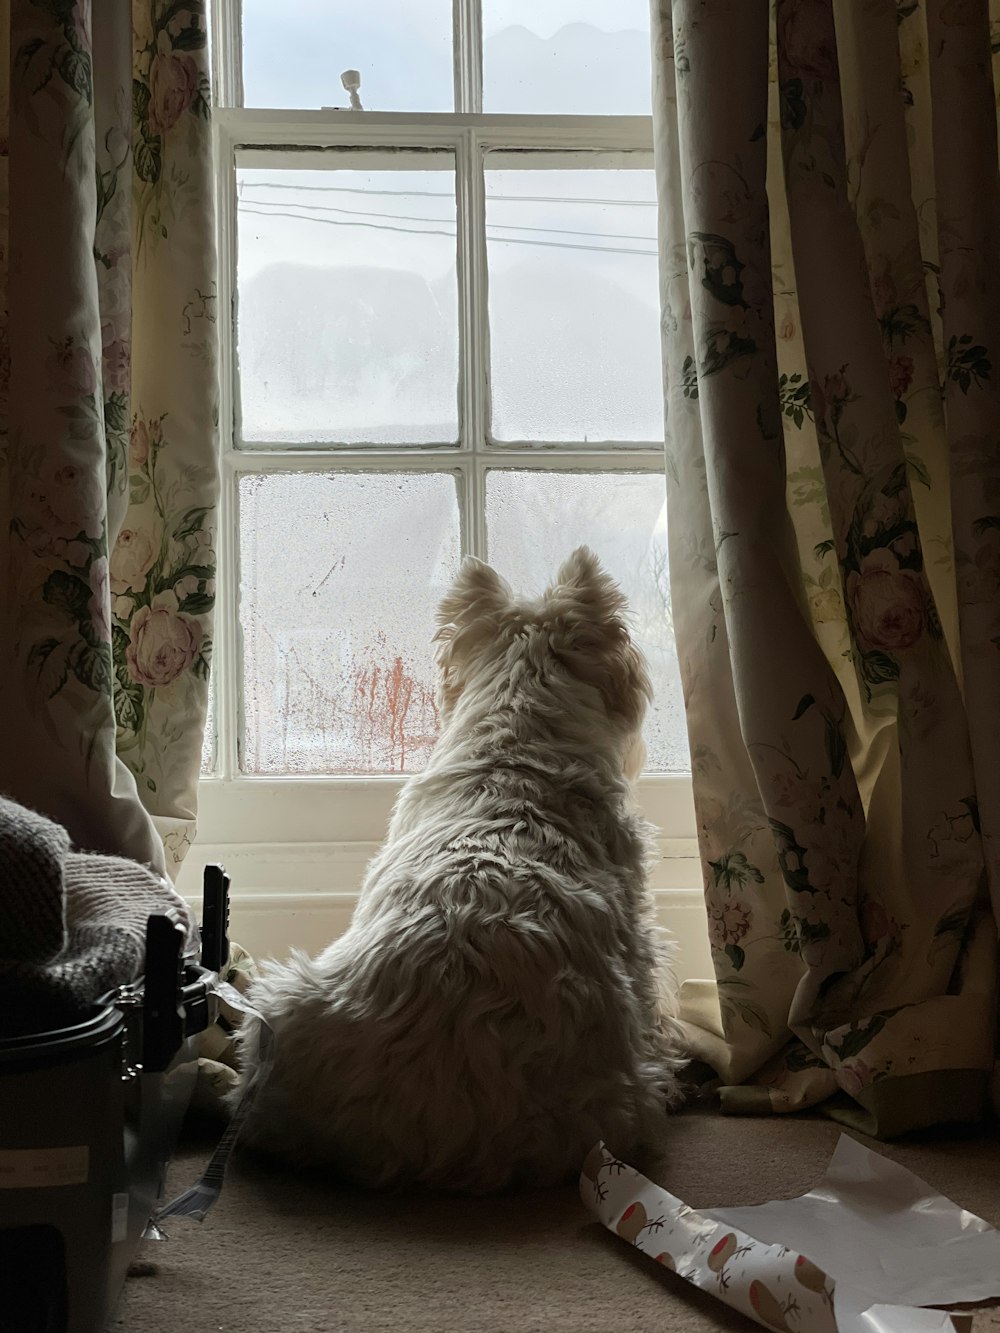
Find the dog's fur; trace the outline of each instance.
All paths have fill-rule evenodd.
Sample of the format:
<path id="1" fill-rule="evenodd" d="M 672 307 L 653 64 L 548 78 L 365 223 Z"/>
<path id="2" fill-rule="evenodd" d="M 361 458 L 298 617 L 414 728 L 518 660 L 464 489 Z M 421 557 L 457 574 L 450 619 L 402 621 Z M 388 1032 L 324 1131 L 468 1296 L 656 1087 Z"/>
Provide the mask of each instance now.
<path id="1" fill-rule="evenodd" d="M 414 1182 L 471 1193 L 558 1182 L 579 1169 L 589 1148 L 602 1135 L 619 1154 L 640 1150 L 677 1098 L 680 1042 L 662 987 L 672 946 L 651 922 L 646 886 L 650 830 L 631 808 L 630 783 L 643 763 L 640 729 L 651 690 L 645 666 L 626 629 L 624 597 L 588 549 L 575 551 L 540 600 L 520 601 L 490 567 L 469 559 L 439 609 L 441 734 L 426 771 L 411 778 L 398 799 L 386 844 L 370 865 L 349 931 L 312 961 L 300 954 L 264 972 L 249 996 L 275 1030 L 275 1063 L 247 1125 L 247 1140 L 304 1164 L 316 1164 L 375 1187 Z M 241 1037 L 244 1071 L 255 1067 L 259 1028 L 251 1021 Z"/>

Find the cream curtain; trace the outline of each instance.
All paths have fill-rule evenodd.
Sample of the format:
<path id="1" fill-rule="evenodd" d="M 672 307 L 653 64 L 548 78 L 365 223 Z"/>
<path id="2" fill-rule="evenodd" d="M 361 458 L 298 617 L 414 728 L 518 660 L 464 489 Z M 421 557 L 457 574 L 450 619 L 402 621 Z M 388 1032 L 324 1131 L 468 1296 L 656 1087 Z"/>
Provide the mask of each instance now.
<path id="1" fill-rule="evenodd" d="M 715 980 L 685 988 L 685 1017 L 696 1053 L 718 1073 L 723 1109 L 744 1114 L 792 1110 L 820 1104 L 878 1135 L 982 1114 L 996 1054 L 1000 837 L 1000 197 L 992 52 L 1000 48 L 1000 7 L 968 0 L 654 0 L 654 89 L 668 421 L 669 537 L 675 620 L 688 715 Z"/>
<path id="2" fill-rule="evenodd" d="M 2 254 L 6 292 L 0 346 L 0 388 L 4 438 L 0 475 L 0 549 L 4 581 L 3 714 L 0 789 L 64 823 L 80 846 L 124 854 L 174 872 L 193 834 L 196 790 L 206 712 L 215 570 L 214 521 L 218 486 L 215 273 L 209 71 L 205 0 L 6 0 L 0 6 L 3 57 Z"/>

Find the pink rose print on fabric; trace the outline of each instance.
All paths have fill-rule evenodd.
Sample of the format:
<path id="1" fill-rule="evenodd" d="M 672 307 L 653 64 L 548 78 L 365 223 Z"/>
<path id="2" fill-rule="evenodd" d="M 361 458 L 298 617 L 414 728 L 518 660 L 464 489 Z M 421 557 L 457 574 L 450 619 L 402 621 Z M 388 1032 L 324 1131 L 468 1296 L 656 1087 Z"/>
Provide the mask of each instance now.
<path id="1" fill-rule="evenodd" d="M 925 595 L 919 577 L 911 571 L 900 569 L 891 556 L 884 552 L 877 552 L 863 563 L 860 573 L 852 571 L 848 580 L 848 599 L 852 612 L 855 631 L 861 647 L 871 650 L 895 651 L 910 647 L 920 638 L 926 623 Z"/>
<path id="2" fill-rule="evenodd" d="M 897 398 L 903 395 L 911 385 L 914 373 L 914 363 L 911 357 L 904 355 L 896 355 L 891 361 L 889 367 L 890 386 L 893 394 Z"/>
<path id="3" fill-rule="evenodd" d="M 86 543 L 78 541 L 68 541 L 63 538 L 55 538 L 45 544 L 43 549 L 54 554 L 72 568 L 85 569 L 90 559 L 90 548 Z"/>
<path id="4" fill-rule="evenodd" d="M 131 355 L 127 318 L 119 317 L 105 321 L 102 325 L 102 358 L 105 392 L 109 394 L 115 392 L 123 392 L 129 388 Z"/>
<path id="5" fill-rule="evenodd" d="M 711 945 L 718 951 L 722 951 L 728 946 L 737 945 L 749 932 L 752 922 L 752 913 L 749 905 L 738 900 L 732 900 L 722 905 L 714 906 L 709 911 L 709 930 Z"/>
<path id="6" fill-rule="evenodd" d="M 53 387 L 60 397 L 70 400 L 95 394 L 98 378 L 93 358 L 88 347 L 77 345 L 71 336 L 54 344 L 53 350 L 48 359 L 48 367 L 51 375 Z"/>
<path id="7" fill-rule="evenodd" d="M 839 70 L 832 17 L 824 0 L 798 0 L 797 4 L 787 4 L 780 13 L 778 28 L 778 44 L 788 63 L 799 76 L 822 80 L 838 79 Z"/>
<path id="8" fill-rule="evenodd" d="M 868 506 L 862 525 L 862 530 L 866 537 L 873 538 L 882 530 L 896 526 L 903 515 L 898 497 L 890 497 L 883 494 L 877 494 Z M 892 557 L 886 557 L 890 562 Z"/>
<path id="9" fill-rule="evenodd" d="M 144 606 L 138 610 L 130 625 L 130 641 L 126 650 L 127 669 L 132 679 L 143 686 L 154 688 L 169 685 L 194 663 L 201 648 L 202 632 L 200 624 L 188 616 L 165 607 Z"/>
<path id="10" fill-rule="evenodd" d="M 91 596 L 88 602 L 88 612 L 97 637 L 101 642 L 111 643 L 109 569 L 107 557 L 102 556 L 93 561 L 89 573 L 89 582 L 91 590 Z"/>
<path id="11" fill-rule="evenodd" d="M 125 528 L 120 532 L 111 556 L 111 587 L 115 594 L 120 596 L 129 590 L 140 593 L 145 588 L 147 575 L 156 558 L 157 546 L 150 534 L 146 530 Z"/>
<path id="12" fill-rule="evenodd" d="M 797 805 L 801 796 L 802 786 L 802 780 L 795 774 L 782 770 L 772 774 L 772 797 L 774 804 L 786 808 L 791 808 Z"/>
<path id="13" fill-rule="evenodd" d="M 816 379 L 810 382 L 810 400 L 817 425 L 827 425 L 835 429 L 843 412 L 845 404 L 855 400 L 842 369 L 831 375 L 825 376 L 821 385 Z"/>
<path id="14" fill-rule="evenodd" d="M 130 348 L 128 344 L 122 341 L 115 341 L 105 350 L 104 359 L 104 366 L 107 391 L 121 393 L 128 389 L 130 378 Z"/>
<path id="15" fill-rule="evenodd" d="M 868 944 L 876 945 L 882 942 L 897 946 L 902 942 L 902 930 L 898 922 L 892 917 L 881 904 L 869 899 L 865 901 L 860 910 L 860 923 L 863 937 Z"/>
<path id="16" fill-rule="evenodd" d="M 140 471 L 147 461 L 150 449 L 150 432 L 145 422 L 136 418 L 131 429 L 129 447 L 129 464 L 132 471 Z"/>
<path id="17" fill-rule="evenodd" d="M 199 79 L 197 64 L 189 54 L 182 53 L 158 54 L 152 60 L 150 75 L 149 123 L 152 134 L 160 136 L 173 127 L 197 95 Z"/>
<path id="18" fill-rule="evenodd" d="M 757 206 L 742 175 L 727 164 L 712 161 L 699 164 L 692 172 L 689 188 L 693 198 L 699 206 L 699 216 L 712 218 L 711 226 L 733 226 L 744 222 L 754 214 Z"/>
<path id="19" fill-rule="evenodd" d="M 55 539 L 75 540 L 82 536 L 96 540 L 103 535 L 106 497 L 99 478 L 88 470 L 67 461 L 31 483 L 26 496 L 28 514 L 39 535 L 44 538 L 43 545 L 49 549 Z M 38 541 L 31 541 L 33 548 L 38 548 Z"/>

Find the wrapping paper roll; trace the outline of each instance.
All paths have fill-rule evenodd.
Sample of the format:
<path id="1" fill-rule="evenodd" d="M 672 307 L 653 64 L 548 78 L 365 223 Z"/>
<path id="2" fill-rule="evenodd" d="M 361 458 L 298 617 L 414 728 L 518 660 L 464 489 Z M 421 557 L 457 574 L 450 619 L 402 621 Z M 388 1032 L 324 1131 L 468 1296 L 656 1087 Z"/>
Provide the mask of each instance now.
<path id="1" fill-rule="evenodd" d="M 750 1207 L 696 1211 L 613 1156 L 601 1142 L 588 1155 L 579 1181 L 582 1199 L 608 1229 L 688 1281 L 777 1333 L 969 1333 L 972 1317 L 921 1307 L 991 1300 L 1000 1296 L 1000 1232 L 937 1193 L 911 1173 L 845 1136 L 841 1138 L 822 1181 L 804 1196 Z"/>

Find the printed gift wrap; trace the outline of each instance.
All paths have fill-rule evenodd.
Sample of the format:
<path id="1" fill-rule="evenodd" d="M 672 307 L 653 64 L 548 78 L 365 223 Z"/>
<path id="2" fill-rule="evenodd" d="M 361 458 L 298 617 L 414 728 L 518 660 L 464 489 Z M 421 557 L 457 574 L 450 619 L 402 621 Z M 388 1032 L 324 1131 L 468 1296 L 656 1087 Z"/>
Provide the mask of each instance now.
<path id="1" fill-rule="evenodd" d="M 1000 1232 L 940 1195 L 908 1171 L 842 1134 L 823 1179 L 804 1196 L 749 1207 L 695 1211 L 615 1157 L 600 1143 L 589 1153 L 580 1178 L 581 1198 L 607 1228 L 695 1286 L 712 1293 L 765 1328 L 785 1333 L 968 1333 L 972 1317 L 917 1307 L 985 1301 L 1000 1296 Z"/>

